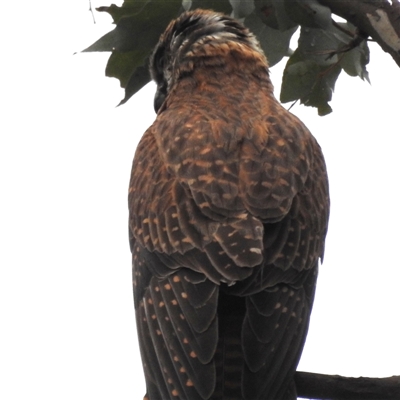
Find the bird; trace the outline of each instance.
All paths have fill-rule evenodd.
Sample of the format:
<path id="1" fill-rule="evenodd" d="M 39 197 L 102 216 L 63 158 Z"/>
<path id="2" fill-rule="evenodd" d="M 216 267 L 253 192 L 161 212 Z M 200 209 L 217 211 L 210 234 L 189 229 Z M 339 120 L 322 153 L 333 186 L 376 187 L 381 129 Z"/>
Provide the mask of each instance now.
<path id="1" fill-rule="evenodd" d="M 218 400 L 297 399 L 294 377 L 307 334 L 319 267 L 323 259 L 329 214 L 329 195 L 327 171 L 321 148 L 306 126 L 295 116 L 285 109 L 274 96 L 267 60 L 255 36 L 238 20 L 213 10 L 185 11 L 167 26 L 150 58 L 150 73 L 157 86 L 154 104 L 156 119 L 142 137 L 135 151 L 129 188 L 129 238 L 132 255 L 134 300 L 138 339 L 147 391 L 145 400 Z"/>

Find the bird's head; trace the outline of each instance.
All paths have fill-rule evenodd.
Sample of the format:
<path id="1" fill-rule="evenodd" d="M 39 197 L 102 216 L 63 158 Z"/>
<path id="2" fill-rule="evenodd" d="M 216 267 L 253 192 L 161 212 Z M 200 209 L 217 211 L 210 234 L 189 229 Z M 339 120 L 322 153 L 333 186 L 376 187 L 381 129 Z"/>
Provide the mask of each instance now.
<path id="1" fill-rule="evenodd" d="M 209 10 L 198 10 L 183 13 L 170 23 L 161 37 L 153 52 L 150 62 L 150 70 L 152 78 L 157 83 L 157 91 L 154 102 L 154 109 L 158 111 L 170 89 L 180 77 L 193 71 L 196 65 L 217 65 L 224 62 L 224 56 L 235 47 L 237 52 L 256 56 L 267 70 L 268 65 L 262 50 L 255 36 L 238 21 L 226 15 Z"/>

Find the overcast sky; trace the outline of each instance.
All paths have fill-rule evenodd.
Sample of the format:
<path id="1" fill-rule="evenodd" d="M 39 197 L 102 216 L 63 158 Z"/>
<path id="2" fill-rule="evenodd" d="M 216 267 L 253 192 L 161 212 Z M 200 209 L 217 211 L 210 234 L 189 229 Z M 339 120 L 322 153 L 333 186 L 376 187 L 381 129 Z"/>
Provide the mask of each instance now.
<path id="1" fill-rule="evenodd" d="M 4 5 L 1 32 L 4 41 L 0 76 L 2 103 L 0 158 L 1 190 L 0 227 L 1 250 L 0 255 L 0 398 L 7 400 L 37 398 L 44 400 L 139 399 L 145 392 L 136 337 L 132 296 L 130 256 L 127 233 L 127 190 L 132 160 L 138 140 L 154 119 L 153 104 L 154 86 L 150 84 L 124 106 L 115 107 L 123 96 L 117 80 L 103 77 L 108 54 L 72 54 L 86 47 L 112 28 L 108 15 L 96 14 L 97 25 L 93 24 L 87 1 L 54 2 L 45 0 L 22 6 L 20 2 Z M 342 73 L 335 90 L 332 115 L 320 118 L 315 110 L 296 105 L 291 111 L 301 118 L 317 138 L 325 154 L 330 180 L 332 209 L 324 263 L 321 270 L 308 339 L 299 368 L 306 371 L 353 376 L 387 376 L 400 374 L 399 261 L 399 115 L 400 71 L 393 61 L 376 46 L 371 45 L 371 62 L 368 68 L 372 85 Z M 282 67 L 272 68 L 272 78 L 278 93 Z M 108 4 L 95 0 L 92 7 Z"/>

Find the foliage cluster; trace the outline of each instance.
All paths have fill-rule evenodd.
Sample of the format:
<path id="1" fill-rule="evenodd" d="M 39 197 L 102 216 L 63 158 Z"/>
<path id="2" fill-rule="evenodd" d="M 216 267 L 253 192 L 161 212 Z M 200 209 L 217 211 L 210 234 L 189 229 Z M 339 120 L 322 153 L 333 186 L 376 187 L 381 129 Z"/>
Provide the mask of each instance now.
<path id="1" fill-rule="evenodd" d="M 110 51 L 111 55 L 106 66 L 106 76 L 118 78 L 125 91 L 125 96 L 120 104 L 124 103 L 149 81 L 148 60 L 152 50 L 168 23 L 185 10 L 201 8 L 223 12 L 241 20 L 258 38 L 271 67 L 288 56 L 283 76 L 280 100 L 285 103 L 299 100 L 303 105 L 317 107 L 319 115 L 325 115 L 333 111 L 329 105 L 337 79 L 342 70 L 352 76 L 357 76 L 368 81 L 368 74 L 366 67 L 369 61 L 369 51 L 365 35 L 361 34 L 350 22 L 338 22 L 332 16 L 331 10 L 315 0 L 125 0 L 121 7 L 115 5 L 99 7 L 97 11 L 110 13 L 116 27 L 93 44 L 83 51 Z M 293 34 L 299 30 L 298 44 L 295 50 L 289 49 Z"/>

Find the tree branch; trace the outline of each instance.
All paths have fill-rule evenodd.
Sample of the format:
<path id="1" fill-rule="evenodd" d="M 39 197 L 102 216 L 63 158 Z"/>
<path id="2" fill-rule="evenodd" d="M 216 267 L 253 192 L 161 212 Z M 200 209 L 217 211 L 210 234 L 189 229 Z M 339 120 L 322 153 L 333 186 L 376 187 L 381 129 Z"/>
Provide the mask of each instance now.
<path id="1" fill-rule="evenodd" d="M 400 5 L 398 1 L 394 0 L 391 3 L 386 0 L 349 0 L 345 1 L 329 0 L 318 0 L 321 4 L 330 8 L 333 13 L 345 19 L 353 24 L 366 34 L 376 41 L 381 47 L 385 51 L 389 53 L 400 68 Z"/>
<path id="2" fill-rule="evenodd" d="M 344 377 L 336 375 L 328 375 L 304 372 L 296 372 L 295 376 L 295 380 L 298 396 L 303 398 L 318 399 L 341 400 L 396 400 L 400 399 L 400 376 L 394 376 L 386 378 L 363 378 L 365 377 L 356 378 Z"/>

